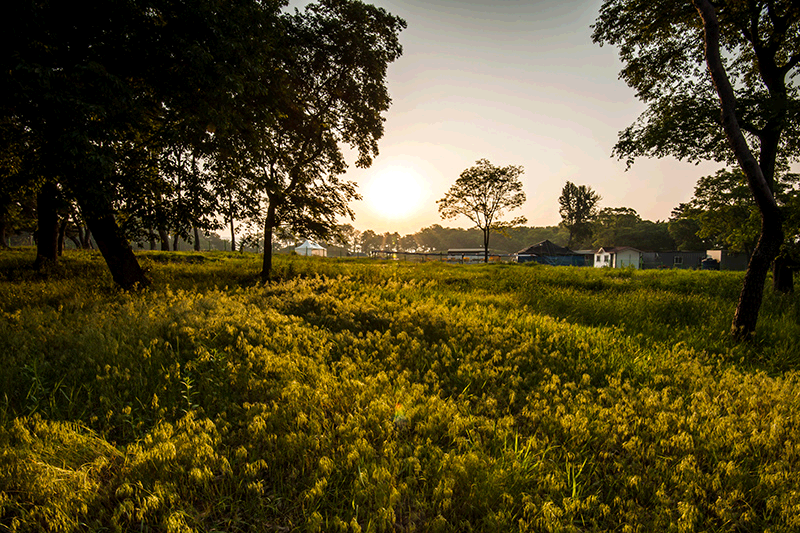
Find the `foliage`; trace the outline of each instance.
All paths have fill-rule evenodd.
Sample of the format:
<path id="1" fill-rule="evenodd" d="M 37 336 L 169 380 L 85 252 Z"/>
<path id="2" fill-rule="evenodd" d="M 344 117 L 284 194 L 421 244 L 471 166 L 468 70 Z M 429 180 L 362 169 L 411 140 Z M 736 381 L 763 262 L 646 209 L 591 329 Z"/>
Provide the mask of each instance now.
<path id="1" fill-rule="evenodd" d="M 604 247 L 627 246 L 633 247 L 643 251 L 666 251 L 675 249 L 675 243 L 669 233 L 667 223 L 658 221 L 654 222 L 641 219 L 637 212 L 631 208 L 625 207 L 621 208 L 605 208 L 598 213 L 593 224 L 594 248 Z"/>
<path id="2" fill-rule="evenodd" d="M 696 238 L 701 239 L 713 246 L 751 254 L 759 237 L 760 227 L 760 217 L 758 209 L 753 201 L 743 171 L 736 169 L 721 169 L 713 175 L 701 177 L 696 185 L 694 195 L 688 204 L 680 204 L 674 214 L 674 221 L 694 222 Z M 797 175 L 783 172 L 779 174 L 774 185 L 776 199 L 783 209 L 785 215 L 784 230 L 789 243 L 793 242 L 793 237 L 798 231 L 793 222 L 797 217 L 792 212 L 797 202 Z"/>
<path id="3" fill-rule="evenodd" d="M 795 2 L 784 0 L 734 1 L 686 0 L 663 5 L 631 0 L 604 0 L 592 37 L 599 44 L 608 43 L 618 46 L 624 66 L 621 76 L 648 106 L 637 123 L 620 134 L 615 153 L 631 162 L 634 157 L 671 155 L 690 160 L 712 159 L 729 163 L 736 161 L 743 172 L 760 215 L 760 235 L 750 260 L 730 332 L 741 341 L 748 340 L 755 330 L 766 277 L 784 242 L 781 210 L 775 199 L 776 172 L 798 158 L 800 90 L 795 78 L 800 64 L 800 10 Z M 774 266 L 781 273 L 775 276 L 776 288 L 783 291 L 791 287 L 785 266 L 779 262 Z"/>
<path id="4" fill-rule="evenodd" d="M 489 239 L 492 231 L 503 231 L 507 228 L 522 225 L 527 221 L 524 217 L 518 217 L 509 222 L 501 220 L 506 211 L 518 208 L 524 203 L 526 199 L 519 176 L 524 172 L 521 166 L 496 167 L 485 159 L 480 159 L 474 166 L 464 170 L 442 199 L 437 200 L 440 215 L 446 219 L 464 216 L 474 223 L 483 233 L 483 246 L 487 263 L 488 261 Z"/>
<path id="5" fill-rule="evenodd" d="M 0 235 L 9 203 L 8 195 L 46 182 L 77 204 L 118 283 L 128 289 L 148 282 L 129 250 L 128 240 L 161 239 L 163 250 L 180 238 L 199 243 L 199 233 L 233 224 L 237 217 L 250 217 L 265 231 L 284 226 L 308 236 L 329 236 L 340 216 L 352 215 L 347 202 L 358 198 L 354 183 L 339 179 L 346 166 L 340 144 L 347 144 L 357 152 L 356 165 L 367 166 L 377 154 L 377 141 L 383 134 L 383 115 L 391 103 L 385 81 L 387 66 L 402 53 L 398 35 L 406 23 L 383 10 L 357 0 L 324 0 L 306 5 L 302 12 L 284 10 L 286 0 L 201 1 L 188 4 L 159 0 L 151 2 L 91 2 L 73 10 L 51 3 L 20 2 L 7 12 L 11 46 L 3 59 L 0 80 Z"/>
<path id="6" fill-rule="evenodd" d="M 559 198 L 559 213 L 562 218 L 561 225 L 569 230 L 568 249 L 575 242 L 578 247 L 590 240 L 591 236 L 591 223 L 598 213 L 597 205 L 602 198 L 588 186 L 584 185 L 579 186 L 567 181 Z"/>
<path id="7" fill-rule="evenodd" d="M 244 184 L 251 223 L 263 228 L 264 248 L 263 280 L 268 281 L 271 271 L 272 233 L 279 228 L 307 237 L 326 239 L 335 235 L 340 217 L 354 217 L 348 203 L 359 198 L 355 183 L 340 179 L 347 166 L 341 146 L 348 145 L 357 153 L 356 166 L 368 167 L 378 152 L 377 142 L 383 135 L 383 116 L 391 102 L 386 85 L 387 67 L 403 53 L 398 37 L 406 22 L 382 9 L 356 0 L 322 0 L 307 5 L 302 13 L 297 10 L 283 18 L 284 35 L 279 43 L 279 89 L 276 100 L 263 109 L 254 109 L 250 127 L 258 134 L 246 133 L 233 139 L 219 164 L 227 166 L 232 158 Z"/>
<path id="8" fill-rule="evenodd" d="M 695 162 L 710 159 L 733 164 L 733 155 L 721 127 L 719 100 L 705 63 L 702 21 L 692 1 L 684 0 L 663 5 L 635 0 L 604 0 L 594 28 L 593 38 L 596 43 L 616 45 L 623 65 L 620 76 L 648 106 L 637 122 L 622 132 L 613 152 L 621 158 L 658 157 L 669 155 Z M 798 26 L 800 14 L 791 2 L 780 0 L 763 0 L 749 3 L 726 1 L 717 3 L 722 35 L 721 47 L 728 58 L 727 72 L 735 89 L 742 126 L 754 138 L 767 138 L 775 133 L 773 120 L 779 120 L 783 133 L 780 137 L 780 158 L 785 161 L 795 160 L 800 153 L 797 115 L 800 110 L 797 82 L 787 77 L 798 67 Z M 771 94 L 773 90 L 779 90 L 778 78 L 787 80 L 783 95 Z M 759 62 L 766 69 L 772 60 L 777 61 L 775 72 L 759 71 Z"/>
<path id="9" fill-rule="evenodd" d="M 800 380 L 796 372 L 800 306 L 797 296 L 768 295 L 756 344 L 734 345 L 725 337 L 726 318 L 735 303 L 741 274 L 724 272 L 632 271 L 513 265 L 472 266 L 276 257 L 277 283 L 257 286 L 258 258 L 249 254 L 146 253 L 140 257 L 155 281 L 151 290 L 127 295 L 114 288 L 96 253 L 68 253 L 47 281 L 23 267 L 30 258 L 17 251 L 0 253 L 0 348 L 6 356 L 0 375 L 0 525 L 10 531 L 158 530 L 163 531 L 490 531 L 747 530 L 796 531 L 800 459 Z"/>

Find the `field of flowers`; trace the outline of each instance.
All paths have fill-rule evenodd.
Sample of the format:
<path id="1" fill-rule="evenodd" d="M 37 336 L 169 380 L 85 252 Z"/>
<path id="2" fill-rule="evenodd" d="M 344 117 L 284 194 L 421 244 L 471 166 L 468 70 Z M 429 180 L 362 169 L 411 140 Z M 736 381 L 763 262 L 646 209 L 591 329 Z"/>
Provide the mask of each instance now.
<path id="1" fill-rule="evenodd" d="M 0 255 L 0 531 L 156 531 L 160 532 L 329 531 L 427 532 L 564 531 L 751 531 L 792 532 L 800 530 L 800 378 L 800 297 L 766 293 L 757 339 L 747 346 L 730 343 L 727 334 L 742 273 L 608 270 L 497 264 L 478 266 L 276 257 L 277 283 L 258 286 L 259 256 L 233 254 L 147 253 L 139 256 L 155 282 L 150 290 L 129 294 L 114 288 L 99 254 L 70 253 L 45 275 L 31 272 L 32 252 L 15 250 Z"/>

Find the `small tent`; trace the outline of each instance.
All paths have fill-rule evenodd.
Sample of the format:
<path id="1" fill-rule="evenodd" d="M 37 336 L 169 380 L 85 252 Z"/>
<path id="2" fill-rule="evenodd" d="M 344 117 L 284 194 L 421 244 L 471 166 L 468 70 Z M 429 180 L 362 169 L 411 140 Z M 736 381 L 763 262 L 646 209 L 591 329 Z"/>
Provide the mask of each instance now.
<path id="1" fill-rule="evenodd" d="M 327 257 L 327 249 L 312 241 L 307 240 L 299 246 L 295 248 L 295 252 L 299 255 L 308 256 L 312 256 Z"/>

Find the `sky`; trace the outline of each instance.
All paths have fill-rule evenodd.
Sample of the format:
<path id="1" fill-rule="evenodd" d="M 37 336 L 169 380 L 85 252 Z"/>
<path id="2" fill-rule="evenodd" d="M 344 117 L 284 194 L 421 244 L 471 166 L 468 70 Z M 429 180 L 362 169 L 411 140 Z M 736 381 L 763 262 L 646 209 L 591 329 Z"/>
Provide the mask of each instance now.
<path id="1" fill-rule="evenodd" d="M 617 78 L 621 65 L 614 47 L 592 44 L 591 33 L 602 0 L 483 0 L 367 0 L 406 20 L 408 27 L 400 35 L 404 54 L 389 67 L 387 83 L 393 104 L 385 117 L 385 134 L 379 142 L 380 154 L 369 169 L 349 168 L 344 178 L 358 183 L 363 200 L 351 204 L 357 216 L 352 223 L 357 229 L 408 234 L 434 224 L 466 228 L 472 225 L 466 218 L 442 220 L 435 201 L 443 197 L 462 171 L 484 158 L 497 166 L 520 165 L 525 169 L 521 179 L 528 201 L 506 217 L 526 216 L 530 226 L 558 225 L 558 198 L 566 181 L 589 186 L 602 196 L 600 207 L 631 207 L 647 220 L 666 220 L 675 206 L 690 199 L 699 177 L 715 173 L 721 164 L 711 162 L 696 165 L 671 159 L 639 159 L 627 172 L 625 162 L 612 157 L 612 149 L 621 130 L 633 123 L 644 109 L 631 88 Z"/>

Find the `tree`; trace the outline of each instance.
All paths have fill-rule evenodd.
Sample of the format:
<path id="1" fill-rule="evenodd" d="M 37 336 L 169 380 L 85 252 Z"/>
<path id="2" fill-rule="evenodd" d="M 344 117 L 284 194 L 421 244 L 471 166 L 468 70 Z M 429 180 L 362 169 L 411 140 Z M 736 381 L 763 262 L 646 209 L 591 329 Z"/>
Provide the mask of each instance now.
<path id="1" fill-rule="evenodd" d="M 561 225 L 569 230 L 569 239 L 566 247 L 571 247 L 574 241 L 581 243 L 588 241 L 591 237 L 591 222 L 597 214 L 597 206 L 602 197 L 586 185 L 577 186 L 571 182 L 567 181 L 559 198 L 559 213 L 562 218 Z"/>
<path id="2" fill-rule="evenodd" d="M 646 2 L 642 0 L 604 0 L 593 34 L 594 41 L 618 46 L 624 66 L 621 75 L 648 107 L 636 123 L 622 132 L 614 150 L 615 154 L 631 162 L 635 157 L 671 155 L 691 161 L 710 159 L 739 165 L 747 179 L 749 189 L 760 213 L 760 235 L 748 266 L 732 325 L 732 335 L 739 340 L 749 339 L 754 333 L 768 270 L 779 252 L 784 239 L 781 210 L 774 198 L 775 171 L 798 157 L 800 142 L 800 100 L 794 76 L 800 63 L 800 6 L 789 0 L 718 1 L 712 4 L 709 0 L 685 0 L 673 2 Z"/>
<path id="3" fill-rule="evenodd" d="M 350 224 L 342 224 L 337 227 L 334 243 L 342 246 L 347 251 L 348 255 L 356 255 L 358 250 L 358 244 L 361 234 L 362 233 Z"/>
<path id="4" fill-rule="evenodd" d="M 688 204 L 681 204 L 673 212 L 673 219 L 670 223 L 672 229 L 679 224 L 688 231 L 693 227 L 694 235 L 686 235 L 687 239 L 701 240 L 708 245 L 745 253 L 751 255 L 759 239 L 761 216 L 749 190 L 746 177 L 740 169 L 721 169 L 713 175 L 701 177 L 697 182 L 694 195 Z M 783 226 L 785 237 L 783 252 L 788 260 L 792 258 L 798 231 L 797 221 L 798 189 L 798 175 L 786 172 L 778 172 L 773 187 L 774 197 L 784 216 Z M 774 281 L 775 290 L 792 290 L 791 283 L 784 287 L 776 275 Z"/>
<path id="5" fill-rule="evenodd" d="M 670 219 L 668 223 L 668 231 L 675 243 L 676 249 L 680 251 L 690 251 L 707 250 L 713 245 L 709 240 L 699 237 L 700 227 L 699 223 L 694 218 L 698 211 L 687 204 L 682 203 L 672 211 Z"/>
<path id="6" fill-rule="evenodd" d="M 369 254 L 373 251 L 380 250 L 383 242 L 383 237 L 368 229 L 362 232 L 360 236 L 360 248 L 362 253 Z"/>
<path id="7" fill-rule="evenodd" d="M 749 192 L 746 180 L 741 170 L 722 169 L 713 175 L 702 177 L 698 180 L 693 197 L 681 213 L 683 218 L 693 220 L 697 227 L 697 236 L 714 246 L 748 254 L 752 254 L 759 236 L 760 216 Z"/>
<path id="8" fill-rule="evenodd" d="M 437 201 L 439 211 L 442 218 L 447 219 L 464 216 L 471 220 L 483 234 L 484 262 L 488 262 L 490 232 L 521 225 L 526 222 L 525 217 L 518 217 L 509 222 L 504 222 L 500 220 L 506 211 L 518 208 L 524 203 L 526 198 L 519 176 L 524 172 L 523 167 L 511 165 L 497 168 L 486 159 L 479 159 L 474 166 L 464 170 L 442 199 Z"/>
<path id="9" fill-rule="evenodd" d="M 273 106 L 253 114 L 252 129 L 258 133 L 253 137 L 243 137 L 235 153 L 246 161 L 245 174 L 256 202 L 252 209 L 254 216 L 263 222 L 264 253 L 261 277 L 263 282 L 269 281 L 272 265 L 272 235 L 275 228 L 284 227 L 295 233 L 325 240 L 336 232 L 338 217 L 354 218 L 348 202 L 359 198 L 354 183 L 338 179 L 347 169 L 341 145 L 348 145 L 357 153 L 356 166 L 367 168 L 378 153 L 377 141 L 383 136 L 384 114 L 391 102 L 386 85 L 387 66 L 401 55 L 399 33 L 405 26 L 405 22 L 382 9 L 354 0 L 322 0 L 283 18 L 285 37 L 280 43 L 279 64 L 282 90 Z"/>

